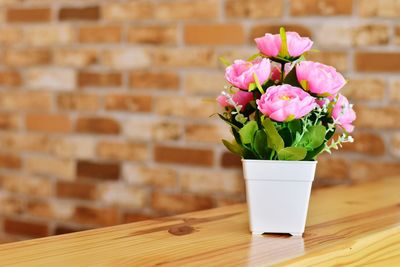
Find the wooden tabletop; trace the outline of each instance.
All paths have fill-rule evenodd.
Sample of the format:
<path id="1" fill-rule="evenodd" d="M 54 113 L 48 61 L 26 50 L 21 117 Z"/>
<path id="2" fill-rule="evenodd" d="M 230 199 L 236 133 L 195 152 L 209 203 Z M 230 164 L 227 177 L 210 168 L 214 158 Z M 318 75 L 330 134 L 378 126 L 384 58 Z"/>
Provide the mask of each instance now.
<path id="1" fill-rule="evenodd" d="M 400 266 L 400 176 L 360 184 L 315 190 L 312 194 L 306 230 L 303 238 L 280 235 L 253 236 L 249 233 L 248 226 L 247 210 L 245 205 L 236 205 L 171 217 L 134 223 L 64 235 L 0 245 L 0 266 L 121 266 L 267 266 L 271 265 L 282 266 L 331 266 L 335 265 L 358 266 Z"/>

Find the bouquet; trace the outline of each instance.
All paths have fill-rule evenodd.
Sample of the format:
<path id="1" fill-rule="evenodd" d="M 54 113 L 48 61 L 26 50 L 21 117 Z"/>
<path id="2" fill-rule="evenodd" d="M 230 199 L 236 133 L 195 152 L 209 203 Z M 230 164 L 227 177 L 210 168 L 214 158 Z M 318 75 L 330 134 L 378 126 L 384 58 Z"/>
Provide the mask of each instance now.
<path id="1" fill-rule="evenodd" d="M 340 94 L 340 90 L 346 84 L 346 80 L 334 67 L 306 60 L 305 53 L 311 50 L 313 43 L 309 38 L 300 36 L 297 32 L 286 32 L 282 27 L 279 34 L 268 34 L 255 40 L 259 52 L 246 60 L 235 60 L 232 64 L 221 58 L 222 62 L 226 65 L 225 78 L 229 84 L 217 99 L 218 104 L 223 107 L 224 111 L 217 115 L 230 126 L 234 138 L 233 141 L 222 140 L 227 149 L 245 159 L 314 161 L 318 155 L 324 152 L 331 153 L 332 149 L 338 149 L 344 142 L 354 142 L 350 134 L 354 130 L 353 121 L 357 118 L 352 106 L 344 95 Z"/>

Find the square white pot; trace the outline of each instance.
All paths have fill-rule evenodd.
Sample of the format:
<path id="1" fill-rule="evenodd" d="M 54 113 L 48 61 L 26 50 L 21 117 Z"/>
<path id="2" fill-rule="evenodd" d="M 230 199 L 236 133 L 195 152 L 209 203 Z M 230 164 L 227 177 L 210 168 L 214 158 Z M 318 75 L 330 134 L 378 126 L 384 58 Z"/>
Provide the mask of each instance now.
<path id="1" fill-rule="evenodd" d="M 274 233 L 288 233 L 295 236 L 301 236 L 304 232 L 312 183 L 314 178 L 317 161 L 287 161 L 265 160 L 248 160 L 242 159 L 246 188 L 250 225 L 250 230 L 253 234 Z"/>

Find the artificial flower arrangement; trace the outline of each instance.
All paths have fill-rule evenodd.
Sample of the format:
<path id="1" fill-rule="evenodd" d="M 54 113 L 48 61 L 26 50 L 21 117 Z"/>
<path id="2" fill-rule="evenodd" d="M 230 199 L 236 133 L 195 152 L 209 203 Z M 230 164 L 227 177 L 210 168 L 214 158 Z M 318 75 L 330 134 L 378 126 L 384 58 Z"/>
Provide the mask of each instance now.
<path id="1" fill-rule="evenodd" d="M 340 89 L 346 84 L 345 78 L 333 67 L 316 62 L 306 60 L 304 53 L 311 50 L 313 43 L 309 38 L 300 36 L 297 32 L 286 32 L 282 27 L 279 34 L 268 34 L 255 40 L 259 53 L 252 56 L 247 60 L 235 60 L 232 64 L 221 58 L 226 67 L 225 77 L 229 84 L 217 99 L 218 103 L 224 108 L 224 112 L 219 115 L 222 120 L 229 124 L 234 138 L 232 142 L 223 139 L 223 144 L 232 152 L 239 155 L 244 159 L 311 161 L 316 159 L 319 154 L 325 151 L 330 153 L 332 149 L 338 149 L 342 143 L 354 141 L 350 135 L 354 128 L 352 124 L 356 117 L 354 110 L 345 96 L 339 93 Z M 339 128 L 341 133 L 332 138 Z"/>

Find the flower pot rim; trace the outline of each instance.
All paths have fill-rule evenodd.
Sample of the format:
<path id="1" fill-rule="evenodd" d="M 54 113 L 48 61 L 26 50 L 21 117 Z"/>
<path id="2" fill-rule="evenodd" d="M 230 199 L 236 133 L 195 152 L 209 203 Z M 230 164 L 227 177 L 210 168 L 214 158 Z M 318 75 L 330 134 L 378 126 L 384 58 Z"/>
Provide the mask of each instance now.
<path id="1" fill-rule="evenodd" d="M 311 164 L 316 164 L 319 162 L 317 161 L 301 161 L 279 160 L 269 160 L 251 159 L 243 159 L 242 157 L 241 161 L 244 162 L 261 162 L 278 163 L 293 164 L 297 163 L 308 164 L 313 165 Z"/>

